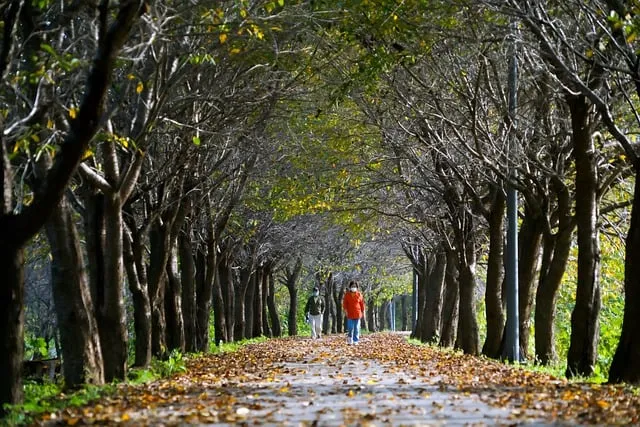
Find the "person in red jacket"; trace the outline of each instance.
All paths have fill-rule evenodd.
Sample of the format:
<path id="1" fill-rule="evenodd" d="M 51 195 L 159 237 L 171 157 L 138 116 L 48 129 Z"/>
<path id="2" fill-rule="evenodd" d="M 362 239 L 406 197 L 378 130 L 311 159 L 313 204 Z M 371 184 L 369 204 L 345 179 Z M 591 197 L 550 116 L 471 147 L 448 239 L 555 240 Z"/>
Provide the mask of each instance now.
<path id="1" fill-rule="evenodd" d="M 359 338 L 360 320 L 364 315 L 365 306 L 363 296 L 359 291 L 357 282 L 351 281 L 348 289 L 344 296 L 342 304 L 344 311 L 346 312 L 348 336 L 347 341 L 348 344 L 358 344 Z"/>

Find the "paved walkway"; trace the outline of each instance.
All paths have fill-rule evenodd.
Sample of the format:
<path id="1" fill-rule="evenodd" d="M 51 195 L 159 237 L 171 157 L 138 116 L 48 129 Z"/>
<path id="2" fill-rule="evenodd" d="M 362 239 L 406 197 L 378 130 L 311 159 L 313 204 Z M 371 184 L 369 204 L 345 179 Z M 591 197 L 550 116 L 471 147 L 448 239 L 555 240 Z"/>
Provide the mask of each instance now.
<path id="1" fill-rule="evenodd" d="M 145 419 L 152 424 L 161 420 L 166 424 L 193 423 L 215 426 L 241 424 L 250 425 L 315 426 L 384 426 L 492 425 L 543 424 L 533 411 L 528 417 L 519 409 L 494 407 L 482 402 L 478 394 L 460 392 L 442 381 L 439 376 L 425 376 L 389 361 L 375 360 L 381 350 L 375 336 L 364 336 L 358 346 L 348 346 L 341 336 L 330 336 L 318 341 L 307 339 L 291 340 L 289 349 L 275 358 L 272 366 L 263 366 L 268 358 L 260 359 L 261 369 L 254 374 L 248 372 L 240 377 L 230 376 L 223 383 L 197 388 L 198 398 L 202 403 L 195 414 L 192 405 L 180 405 L 181 401 L 191 400 L 194 392 L 188 393 L 190 398 L 177 400 L 174 404 L 128 415 L 132 421 Z"/>

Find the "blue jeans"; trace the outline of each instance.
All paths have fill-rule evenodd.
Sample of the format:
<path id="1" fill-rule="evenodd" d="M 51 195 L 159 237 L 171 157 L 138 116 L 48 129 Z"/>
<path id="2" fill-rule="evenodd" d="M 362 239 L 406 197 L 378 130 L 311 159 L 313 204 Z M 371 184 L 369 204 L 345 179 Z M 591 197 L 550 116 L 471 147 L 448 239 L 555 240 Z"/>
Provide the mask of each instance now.
<path id="1" fill-rule="evenodd" d="M 354 343 L 359 341 L 360 321 L 360 319 L 347 319 L 347 323 L 348 337 L 350 337 Z"/>

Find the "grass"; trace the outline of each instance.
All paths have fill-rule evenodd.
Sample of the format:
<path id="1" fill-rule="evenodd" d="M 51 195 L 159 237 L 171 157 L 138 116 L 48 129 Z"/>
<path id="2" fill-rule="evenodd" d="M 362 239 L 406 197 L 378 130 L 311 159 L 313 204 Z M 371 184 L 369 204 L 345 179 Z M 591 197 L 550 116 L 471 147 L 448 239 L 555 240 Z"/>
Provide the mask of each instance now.
<path id="1" fill-rule="evenodd" d="M 6 405 L 7 415 L 0 420 L 0 425 L 7 426 L 19 426 L 32 424 L 43 414 L 56 412 L 68 407 L 84 406 L 105 397 L 113 395 L 117 392 L 117 384 L 113 383 L 101 386 L 85 385 L 81 388 L 70 392 L 64 390 L 61 382 L 47 381 L 43 383 L 28 381 L 24 382 L 24 403 L 16 405 Z M 187 371 L 186 358 L 198 357 L 199 353 L 186 356 L 177 351 L 173 351 L 166 360 L 153 360 L 149 368 L 131 368 L 127 375 L 127 384 L 142 384 L 169 377 Z M 234 352 L 247 345 L 267 341 L 268 337 L 260 337 L 236 342 L 224 343 L 218 346 L 211 345 L 211 353 L 217 354 L 221 353 Z"/>

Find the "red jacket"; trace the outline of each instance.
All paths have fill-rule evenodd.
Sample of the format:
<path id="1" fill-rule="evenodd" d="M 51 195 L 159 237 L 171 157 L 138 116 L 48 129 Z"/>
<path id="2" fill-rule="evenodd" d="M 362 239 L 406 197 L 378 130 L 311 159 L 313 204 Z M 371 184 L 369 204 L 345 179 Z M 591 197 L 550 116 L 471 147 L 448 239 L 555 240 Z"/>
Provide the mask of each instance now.
<path id="1" fill-rule="evenodd" d="M 358 291 L 355 292 L 347 291 L 344 296 L 342 305 L 344 310 L 346 311 L 347 317 L 349 319 L 359 319 L 363 317 L 365 308 L 364 301 L 362 294 Z"/>

